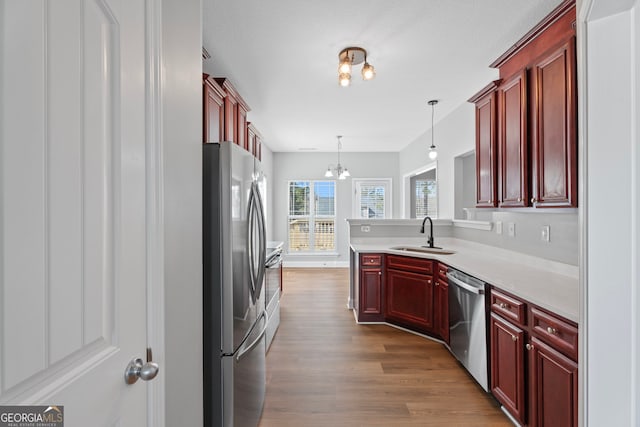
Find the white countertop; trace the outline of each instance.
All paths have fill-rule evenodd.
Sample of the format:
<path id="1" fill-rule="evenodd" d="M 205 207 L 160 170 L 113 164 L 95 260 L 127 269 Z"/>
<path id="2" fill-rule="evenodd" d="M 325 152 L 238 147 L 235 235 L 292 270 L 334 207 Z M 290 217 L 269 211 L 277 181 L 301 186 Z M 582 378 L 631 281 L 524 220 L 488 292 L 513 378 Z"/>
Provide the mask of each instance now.
<path id="1" fill-rule="evenodd" d="M 416 253 L 390 249 L 395 245 L 418 246 L 426 244 L 425 239 L 414 239 L 363 238 L 351 240 L 351 247 L 355 252 L 384 253 L 438 260 L 453 268 L 466 273 L 577 323 L 579 319 L 579 292 L 578 267 L 464 240 L 452 238 L 436 238 L 436 245 L 456 252 L 449 255 Z"/>

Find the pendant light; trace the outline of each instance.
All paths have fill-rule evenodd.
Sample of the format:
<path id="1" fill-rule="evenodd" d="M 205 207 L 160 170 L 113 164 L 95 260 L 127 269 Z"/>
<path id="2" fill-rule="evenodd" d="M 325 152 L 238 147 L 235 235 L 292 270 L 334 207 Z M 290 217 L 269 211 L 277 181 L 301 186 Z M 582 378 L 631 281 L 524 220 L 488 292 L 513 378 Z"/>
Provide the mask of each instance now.
<path id="1" fill-rule="evenodd" d="M 431 100 L 427 102 L 432 108 L 432 117 L 431 123 L 432 121 L 431 132 L 432 130 L 431 146 L 429 147 L 429 151 L 428 155 L 431 160 L 435 160 L 436 159 L 438 155 L 435 144 L 434 143 L 434 120 L 435 106 L 438 102 L 438 100 Z"/>
<path id="2" fill-rule="evenodd" d="M 330 165 L 327 169 L 324 176 L 328 178 L 332 177 L 337 174 L 339 180 L 344 180 L 351 175 L 350 174 L 347 168 L 342 166 L 340 162 L 340 151 L 342 147 L 341 138 L 343 137 L 340 135 L 337 136 L 338 142 L 338 159 L 337 166 L 333 169 Z"/>

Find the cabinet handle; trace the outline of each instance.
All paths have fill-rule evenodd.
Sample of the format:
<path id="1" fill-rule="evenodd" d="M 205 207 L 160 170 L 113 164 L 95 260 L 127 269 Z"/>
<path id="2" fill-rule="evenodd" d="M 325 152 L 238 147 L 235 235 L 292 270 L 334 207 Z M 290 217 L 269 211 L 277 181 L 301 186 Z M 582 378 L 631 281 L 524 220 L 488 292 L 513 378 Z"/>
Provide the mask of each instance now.
<path id="1" fill-rule="evenodd" d="M 382 274 L 381 272 L 382 271 L 378 272 L 379 276 L 383 275 Z"/>
<path id="2" fill-rule="evenodd" d="M 537 201 L 537 200 L 534 196 L 531 200 L 531 203 L 536 203 Z"/>
<path id="3" fill-rule="evenodd" d="M 531 344 L 527 343 L 526 345 L 526 349 L 530 351 L 531 350 L 535 347 Z"/>
<path id="4" fill-rule="evenodd" d="M 437 282 L 436 281 L 435 286 L 439 286 L 439 282 Z"/>
<path id="5" fill-rule="evenodd" d="M 514 342 L 517 341 L 517 337 L 515 335 L 511 335 L 512 339 Z"/>
<path id="6" fill-rule="evenodd" d="M 502 309 L 507 309 L 509 306 L 505 303 L 502 302 L 497 305 Z"/>
<path id="7" fill-rule="evenodd" d="M 522 200 L 519 196 L 517 199 L 517 202 L 521 202 Z"/>
<path id="8" fill-rule="evenodd" d="M 547 331 L 548 333 L 554 335 L 558 333 L 556 332 L 558 332 L 556 328 L 551 327 L 547 327 Z"/>

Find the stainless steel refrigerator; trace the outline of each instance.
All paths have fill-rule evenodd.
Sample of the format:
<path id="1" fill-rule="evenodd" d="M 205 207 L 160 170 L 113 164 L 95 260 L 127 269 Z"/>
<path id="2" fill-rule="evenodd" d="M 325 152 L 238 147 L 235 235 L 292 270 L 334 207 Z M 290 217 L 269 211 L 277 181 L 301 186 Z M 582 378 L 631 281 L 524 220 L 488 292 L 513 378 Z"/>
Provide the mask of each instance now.
<path id="1" fill-rule="evenodd" d="M 206 427 L 256 427 L 261 416 L 266 385 L 265 350 L 265 332 L 267 324 L 263 286 L 265 267 L 266 243 L 264 207 L 260 192 L 261 182 L 264 178 L 259 160 L 232 142 L 203 144 L 203 304 L 204 390 L 204 418 Z"/>

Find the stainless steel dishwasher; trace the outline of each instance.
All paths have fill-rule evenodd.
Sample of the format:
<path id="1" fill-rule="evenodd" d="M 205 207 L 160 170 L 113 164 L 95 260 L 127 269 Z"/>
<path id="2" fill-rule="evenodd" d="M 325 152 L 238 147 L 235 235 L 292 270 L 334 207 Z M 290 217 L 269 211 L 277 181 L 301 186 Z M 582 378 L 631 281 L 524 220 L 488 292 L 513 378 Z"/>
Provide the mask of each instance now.
<path id="1" fill-rule="evenodd" d="M 486 391 L 488 391 L 488 376 L 487 353 L 485 300 L 485 283 L 462 272 L 450 269 L 447 275 L 449 288 L 450 351 L 459 360 L 482 387 Z"/>

